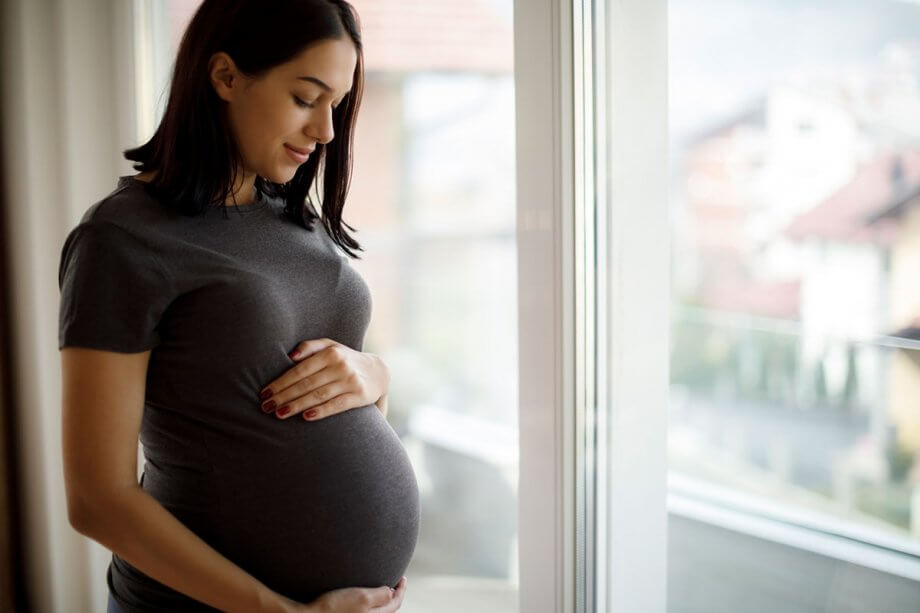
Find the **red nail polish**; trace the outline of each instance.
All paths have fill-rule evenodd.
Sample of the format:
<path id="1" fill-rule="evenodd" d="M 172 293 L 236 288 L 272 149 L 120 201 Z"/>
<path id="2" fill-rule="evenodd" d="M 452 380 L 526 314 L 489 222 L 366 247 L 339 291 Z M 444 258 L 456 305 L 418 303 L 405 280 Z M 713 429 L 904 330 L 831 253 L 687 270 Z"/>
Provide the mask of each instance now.
<path id="1" fill-rule="evenodd" d="M 262 410 L 267 413 L 272 411 L 275 408 L 276 404 L 274 400 L 270 400 L 262 404 Z"/>
<path id="2" fill-rule="evenodd" d="M 305 413 L 306 418 L 311 418 L 316 416 L 317 412 L 317 410 L 313 409 L 310 410 Z"/>
<path id="3" fill-rule="evenodd" d="M 266 389 L 261 392 L 260 397 L 261 400 L 265 400 L 273 395 L 273 391 L 270 389 Z"/>
<path id="4" fill-rule="evenodd" d="M 276 410 L 276 414 L 279 416 L 285 416 L 290 410 L 291 409 L 289 405 L 285 405 Z"/>

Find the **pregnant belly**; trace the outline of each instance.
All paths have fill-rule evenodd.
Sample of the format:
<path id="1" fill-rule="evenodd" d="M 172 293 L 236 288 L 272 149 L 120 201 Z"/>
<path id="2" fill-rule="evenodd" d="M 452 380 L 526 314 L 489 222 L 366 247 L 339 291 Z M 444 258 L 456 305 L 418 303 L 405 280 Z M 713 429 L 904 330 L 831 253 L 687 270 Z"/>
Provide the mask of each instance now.
<path id="1" fill-rule="evenodd" d="M 415 548 L 419 529 L 419 496 L 414 472 L 399 438 L 375 405 L 366 405 L 311 423 L 296 416 L 283 421 L 258 414 L 261 427 L 271 421 L 270 432 L 209 445 L 218 484 L 219 507 L 216 511 L 215 543 L 222 553 L 273 590 L 300 602 L 309 602 L 322 593 L 341 587 L 395 585 L 405 572 Z"/>

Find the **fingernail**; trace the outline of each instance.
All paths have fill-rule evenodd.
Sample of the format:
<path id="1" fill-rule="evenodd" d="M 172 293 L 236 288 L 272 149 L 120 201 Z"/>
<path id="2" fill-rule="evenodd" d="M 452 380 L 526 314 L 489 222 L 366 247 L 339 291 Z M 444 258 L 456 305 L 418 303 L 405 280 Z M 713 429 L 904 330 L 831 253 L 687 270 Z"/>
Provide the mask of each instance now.
<path id="1" fill-rule="evenodd" d="M 277 408 L 276 414 L 279 416 L 284 416 L 289 413 L 290 409 L 290 405 L 285 405 L 278 409 Z"/>
<path id="2" fill-rule="evenodd" d="M 311 418 L 316 416 L 318 410 L 312 409 L 305 413 L 305 417 L 307 418 Z"/>
<path id="3" fill-rule="evenodd" d="M 261 400 L 264 400 L 272 396 L 273 392 L 272 390 L 267 388 L 261 392 L 260 397 Z"/>
<path id="4" fill-rule="evenodd" d="M 295 359 L 299 357 L 300 354 L 299 353 L 296 349 L 288 354 L 291 359 Z"/>
<path id="5" fill-rule="evenodd" d="M 275 407 L 276 406 L 276 402 L 274 400 L 270 400 L 262 404 L 262 410 L 267 413 L 272 411 Z"/>

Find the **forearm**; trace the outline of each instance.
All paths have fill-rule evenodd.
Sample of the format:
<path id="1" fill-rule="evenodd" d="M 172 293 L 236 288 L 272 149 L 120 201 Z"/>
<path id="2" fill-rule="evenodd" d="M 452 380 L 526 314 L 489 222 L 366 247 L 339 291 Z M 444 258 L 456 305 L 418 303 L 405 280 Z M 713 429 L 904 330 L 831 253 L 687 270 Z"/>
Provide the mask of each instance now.
<path id="1" fill-rule="evenodd" d="M 276 593 L 216 551 L 182 523 L 141 487 L 127 490 L 93 512 L 84 513 L 78 528 L 80 532 L 97 541 L 152 578 L 182 593 L 223 611 L 284 611 L 287 599 Z"/>

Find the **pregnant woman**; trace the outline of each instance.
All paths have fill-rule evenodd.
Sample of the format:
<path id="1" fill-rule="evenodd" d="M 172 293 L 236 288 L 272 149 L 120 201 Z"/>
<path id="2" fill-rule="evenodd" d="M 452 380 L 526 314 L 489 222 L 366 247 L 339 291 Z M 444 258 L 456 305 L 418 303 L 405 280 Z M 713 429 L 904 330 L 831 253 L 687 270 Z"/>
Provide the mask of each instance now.
<path id="1" fill-rule="evenodd" d="M 363 85 L 362 47 L 357 15 L 344 0 L 204 0 L 181 40 L 164 117 L 151 141 L 124 154 L 141 174 L 121 177 L 115 190 L 89 208 L 67 237 L 61 252 L 59 342 L 62 360 L 64 469 L 70 524 L 114 552 L 107 572 L 110 611 L 203 611 L 390 612 L 400 608 L 419 529 L 419 498 L 415 475 L 397 435 L 386 421 L 387 368 L 377 356 L 361 351 L 372 309 L 368 287 L 347 260 L 360 245 L 344 231 L 342 215 L 351 169 L 352 134 Z M 143 476 L 137 480 L 137 438 L 144 444 Z M 311 187 L 319 198 L 321 214 L 312 204 Z"/>

